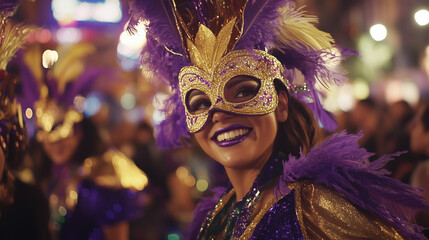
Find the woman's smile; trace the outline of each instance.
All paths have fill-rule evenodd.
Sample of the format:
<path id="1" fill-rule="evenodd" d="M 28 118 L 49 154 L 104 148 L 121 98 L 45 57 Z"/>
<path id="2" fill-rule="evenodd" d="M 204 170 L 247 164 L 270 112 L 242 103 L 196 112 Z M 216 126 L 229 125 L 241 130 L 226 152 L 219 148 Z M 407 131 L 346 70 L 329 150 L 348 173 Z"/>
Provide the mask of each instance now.
<path id="1" fill-rule="evenodd" d="M 219 147 L 229 147 L 237 144 L 245 140 L 249 135 L 252 130 L 252 128 L 246 127 L 242 125 L 236 124 L 223 128 L 222 128 L 216 131 L 211 138 L 211 140 L 215 142 Z"/>

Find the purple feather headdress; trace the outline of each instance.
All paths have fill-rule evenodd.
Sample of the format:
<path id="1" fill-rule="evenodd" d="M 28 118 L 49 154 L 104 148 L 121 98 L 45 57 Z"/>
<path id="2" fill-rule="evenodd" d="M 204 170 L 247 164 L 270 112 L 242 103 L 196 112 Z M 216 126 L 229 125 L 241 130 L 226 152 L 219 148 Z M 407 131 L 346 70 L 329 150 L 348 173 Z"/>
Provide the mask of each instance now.
<path id="1" fill-rule="evenodd" d="M 121 80 L 118 71 L 110 68 L 90 67 L 85 67 L 85 58 L 95 52 L 95 47 L 87 43 L 78 43 L 65 50 L 59 47 L 58 52 L 50 50 L 44 51 L 43 58 L 39 47 L 35 46 L 30 47 L 17 58 L 15 65 L 19 69 L 20 79 L 20 86 L 19 99 L 24 109 L 32 109 L 35 114 L 32 119 L 32 125 L 36 125 L 37 131 L 36 139 L 41 140 L 56 141 L 71 135 L 74 124 L 79 123 L 83 118 L 83 114 L 85 97 L 94 89 L 97 80 L 104 76 L 109 79 Z M 48 54 L 52 54 L 51 58 Z"/>
<path id="2" fill-rule="evenodd" d="M 235 1 L 225 0 L 221 1 L 197 0 L 182 1 L 164 0 L 132 0 L 130 4 L 131 19 L 128 27 L 131 32 L 140 20 L 147 24 L 147 45 L 143 48 L 141 56 L 143 67 L 152 72 L 159 79 L 165 80 L 171 87 L 173 93 L 165 106 L 166 119 L 157 126 L 158 142 L 161 147 L 176 147 L 181 145 L 180 139 L 189 137 L 184 114 L 184 109 L 178 87 L 178 74 L 181 68 L 191 64 L 186 51 L 187 47 L 184 38 L 194 39 L 199 24 L 205 25 L 216 35 L 219 31 L 219 27 L 225 25 L 228 12 L 239 18 L 232 32 L 231 42 L 228 46 L 228 51 L 243 49 L 256 49 L 265 50 L 277 58 L 284 66 L 288 73 L 288 79 L 294 88 L 289 90 L 291 95 L 307 103 L 326 130 L 332 130 L 336 128 L 336 124 L 331 114 L 324 110 L 320 101 L 320 92 L 316 88 L 317 83 L 327 87 L 334 84 L 339 84 L 346 80 L 344 76 L 337 71 L 336 67 L 342 58 L 349 54 L 345 51 L 339 52 L 333 45 L 334 41 L 329 34 L 319 30 L 312 24 L 318 21 L 316 17 L 307 15 L 300 9 L 295 9 L 294 3 L 289 0 L 261 0 Z M 304 76 L 304 83 L 294 82 L 296 72 L 301 72 Z"/>

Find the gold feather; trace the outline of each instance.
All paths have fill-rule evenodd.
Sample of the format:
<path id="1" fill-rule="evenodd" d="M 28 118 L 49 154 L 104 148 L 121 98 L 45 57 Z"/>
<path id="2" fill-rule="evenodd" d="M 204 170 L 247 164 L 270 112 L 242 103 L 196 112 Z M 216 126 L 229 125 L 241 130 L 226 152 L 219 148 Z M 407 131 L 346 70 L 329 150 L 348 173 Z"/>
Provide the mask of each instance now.
<path id="1" fill-rule="evenodd" d="M 95 46 L 89 43 L 78 43 L 67 49 L 58 49 L 59 55 L 65 57 L 58 60 L 53 67 L 52 71 L 54 79 L 56 79 L 58 86 L 59 92 L 61 93 L 65 90 L 65 86 L 70 82 L 74 80 L 82 73 L 85 68 L 84 65 L 84 61 L 85 57 L 95 52 L 96 50 Z"/>
<path id="2" fill-rule="evenodd" d="M 14 26 L 10 24 L 6 24 L 6 26 L 1 26 L 4 27 L 4 31 L 3 36 L 5 37 L 1 39 L 0 54 L 0 69 L 5 70 L 9 61 L 10 61 L 15 54 L 22 46 L 27 39 L 28 35 L 33 31 L 37 29 L 36 27 L 30 27 L 19 24 Z"/>
<path id="3" fill-rule="evenodd" d="M 283 16 L 281 20 L 279 34 L 276 45 L 282 46 L 286 45 L 295 48 L 302 48 L 302 45 L 308 49 L 317 50 L 322 50 L 329 51 L 333 46 L 334 40 L 330 34 L 320 30 L 315 27 L 313 23 L 317 23 L 317 17 L 305 14 L 305 12 L 301 11 L 302 8 L 295 10 L 293 4 L 289 4 L 284 7 L 279 9 L 280 15 Z"/>
<path id="4" fill-rule="evenodd" d="M 196 66 L 206 71 L 206 72 L 210 72 L 218 61 L 224 56 L 227 51 L 229 42 L 231 38 L 231 34 L 235 25 L 236 17 L 229 22 L 222 28 L 217 36 L 208 28 L 202 24 L 200 24 L 195 40 L 195 44 L 189 39 L 187 39 L 188 50 L 191 62 Z"/>

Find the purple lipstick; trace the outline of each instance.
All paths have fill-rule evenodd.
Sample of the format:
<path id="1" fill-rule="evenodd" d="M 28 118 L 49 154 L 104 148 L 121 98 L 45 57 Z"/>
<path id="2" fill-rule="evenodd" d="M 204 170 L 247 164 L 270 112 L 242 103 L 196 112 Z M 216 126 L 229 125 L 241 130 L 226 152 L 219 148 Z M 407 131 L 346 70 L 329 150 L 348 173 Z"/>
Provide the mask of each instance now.
<path id="1" fill-rule="evenodd" d="M 235 124 L 218 130 L 215 132 L 211 139 L 213 141 L 220 147 L 229 147 L 237 144 L 245 140 L 249 135 L 252 129 L 253 128 L 246 127 L 242 125 Z"/>

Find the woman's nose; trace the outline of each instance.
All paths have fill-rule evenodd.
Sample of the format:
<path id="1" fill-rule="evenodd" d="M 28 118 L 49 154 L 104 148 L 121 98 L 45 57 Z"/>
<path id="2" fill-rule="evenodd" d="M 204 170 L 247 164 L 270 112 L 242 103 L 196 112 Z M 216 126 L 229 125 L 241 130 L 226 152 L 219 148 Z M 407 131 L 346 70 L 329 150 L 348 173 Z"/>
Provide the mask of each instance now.
<path id="1" fill-rule="evenodd" d="M 212 119 L 211 119 L 213 123 L 220 122 L 221 122 L 227 119 L 232 118 L 233 118 L 233 115 L 229 113 L 222 111 L 218 110 L 214 110 L 212 114 Z"/>

